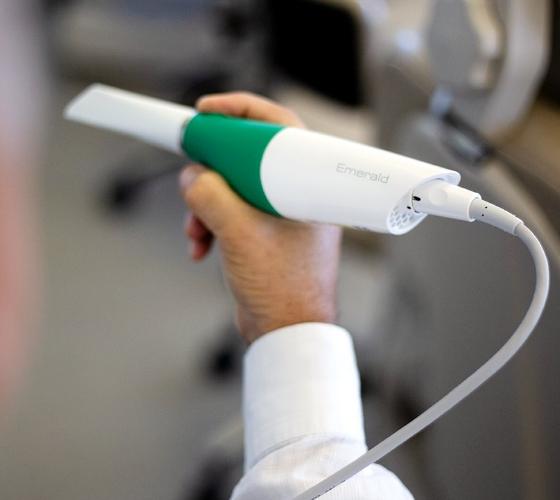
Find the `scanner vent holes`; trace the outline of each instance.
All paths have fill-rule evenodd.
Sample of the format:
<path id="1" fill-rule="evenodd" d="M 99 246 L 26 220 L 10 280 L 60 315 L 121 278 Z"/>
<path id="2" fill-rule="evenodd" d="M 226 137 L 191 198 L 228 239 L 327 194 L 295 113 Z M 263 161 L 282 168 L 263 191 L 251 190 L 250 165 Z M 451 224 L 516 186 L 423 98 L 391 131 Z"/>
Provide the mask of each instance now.
<path id="1" fill-rule="evenodd" d="M 414 212 L 414 210 L 407 208 L 406 200 L 400 203 L 394 208 L 389 217 L 389 227 L 392 233 L 400 234 L 405 232 L 413 227 L 423 219 L 425 215 Z"/>

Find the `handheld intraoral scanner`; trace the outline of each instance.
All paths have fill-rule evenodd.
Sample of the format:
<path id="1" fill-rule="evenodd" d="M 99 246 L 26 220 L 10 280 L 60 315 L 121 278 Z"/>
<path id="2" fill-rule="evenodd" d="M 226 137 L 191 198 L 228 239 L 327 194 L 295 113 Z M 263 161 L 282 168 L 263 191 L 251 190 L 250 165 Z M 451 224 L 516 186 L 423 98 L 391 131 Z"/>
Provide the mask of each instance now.
<path id="1" fill-rule="evenodd" d="M 219 115 L 198 113 L 191 108 L 96 84 L 91 86 L 70 103 L 65 112 L 66 118 L 128 135 L 170 151 L 187 156 L 219 172 L 246 201 L 268 213 L 298 220 L 330 223 L 386 233 L 403 234 L 415 227 L 430 213 L 471 221 L 470 205 L 479 195 L 459 187 L 460 176 L 457 172 L 365 145 L 302 129 Z"/>
<path id="2" fill-rule="evenodd" d="M 510 339 L 482 366 L 427 410 L 356 460 L 297 496 L 295 500 L 311 500 L 322 495 L 386 455 L 434 422 L 475 390 L 505 365 L 521 347 L 535 328 L 546 303 L 549 285 L 549 271 L 546 255 L 536 236 L 514 215 L 481 199 L 478 194 L 458 186 L 461 177 L 457 172 L 375 148 L 306 130 L 224 116 L 198 113 L 194 109 L 100 85 L 92 85 L 71 102 L 64 113 L 68 119 L 123 133 L 179 154 L 185 153 L 191 158 L 219 172 L 245 200 L 268 213 L 298 220 L 330 223 L 395 234 L 403 234 L 414 228 L 429 214 L 469 221 L 486 222 L 518 237 L 525 243 L 535 263 L 536 283 L 532 301 L 523 319 Z"/>

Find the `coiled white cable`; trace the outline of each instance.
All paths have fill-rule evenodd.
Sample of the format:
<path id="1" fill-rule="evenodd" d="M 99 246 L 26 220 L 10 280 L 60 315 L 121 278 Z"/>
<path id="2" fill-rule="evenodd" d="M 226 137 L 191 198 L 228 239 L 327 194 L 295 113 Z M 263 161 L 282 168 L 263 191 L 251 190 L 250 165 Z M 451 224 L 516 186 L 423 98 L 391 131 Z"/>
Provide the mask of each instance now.
<path id="1" fill-rule="evenodd" d="M 503 209 L 479 199 L 475 199 L 470 206 L 470 215 L 472 219 L 495 226 L 518 237 L 526 246 L 535 264 L 536 284 L 532 299 L 526 314 L 512 336 L 494 355 L 472 374 L 427 410 L 357 459 L 311 488 L 297 496 L 294 500 L 312 500 L 324 494 L 350 478 L 368 466 L 376 462 L 420 432 L 433 423 L 472 393 L 497 372 L 515 355 L 529 337 L 537 324 L 545 306 L 549 288 L 549 270 L 547 258 L 543 248 L 536 236 L 524 225 L 522 221 Z"/>

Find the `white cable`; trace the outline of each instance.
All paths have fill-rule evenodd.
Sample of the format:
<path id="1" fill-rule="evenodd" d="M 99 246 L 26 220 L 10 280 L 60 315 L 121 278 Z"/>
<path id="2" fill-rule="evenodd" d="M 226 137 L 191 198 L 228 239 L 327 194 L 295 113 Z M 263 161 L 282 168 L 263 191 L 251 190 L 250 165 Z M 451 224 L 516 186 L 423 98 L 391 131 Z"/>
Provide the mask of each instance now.
<path id="1" fill-rule="evenodd" d="M 547 257 L 537 237 L 517 218 L 499 207 L 478 199 L 472 202 L 470 213 L 472 219 L 493 225 L 513 234 L 526 244 L 535 266 L 536 280 L 534 293 L 529 307 L 523 319 L 511 337 L 494 355 L 472 374 L 427 410 L 357 459 L 311 488 L 297 496 L 294 500 L 312 500 L 326 493 L 370 465 L 376 462 L 430 425 L 468 396 L 497 372 L 514 356 L 531 334 L 539 320 L 545 305 L 549 288 L 549 271 Z"/>

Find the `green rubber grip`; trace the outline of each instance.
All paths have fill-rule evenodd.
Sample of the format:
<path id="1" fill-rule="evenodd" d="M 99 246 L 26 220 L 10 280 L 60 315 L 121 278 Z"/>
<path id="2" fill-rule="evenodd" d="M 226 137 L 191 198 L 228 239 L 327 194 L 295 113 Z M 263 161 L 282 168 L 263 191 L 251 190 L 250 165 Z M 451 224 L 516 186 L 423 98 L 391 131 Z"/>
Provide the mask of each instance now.
<path id="1" fill-rule="evenodd" d="M 254 206 L 270 214 L 279 215 L 267 198 L 262 185 L 260 172 L 262 157 L 267 146 L 273 137 L 285 127 L 280 125 L 213 114 L 201 114 L 195 116 L 188 124 L 183 132 L 182 143 L 182 148 L 191 159 L 204 165 L 221 174 L 230 185 L 241 197 Z"/>

